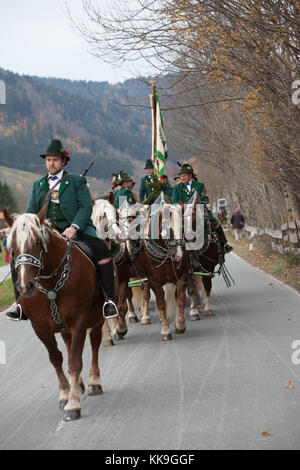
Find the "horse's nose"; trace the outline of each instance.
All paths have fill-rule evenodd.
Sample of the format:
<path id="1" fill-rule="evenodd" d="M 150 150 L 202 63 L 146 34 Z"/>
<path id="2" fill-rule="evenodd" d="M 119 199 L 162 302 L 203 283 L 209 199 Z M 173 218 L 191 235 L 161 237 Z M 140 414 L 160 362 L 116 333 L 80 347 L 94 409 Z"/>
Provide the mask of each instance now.
<path id="1" fill-rule="evenodd" d="M 34 294 L 35 285 L 34 284 L 32 281 L 30 281 L 26 283 L 25 286 L 19 286 L 18 289 L 20 292 L 22 296 L 27 297 L 32 297 Z"/>

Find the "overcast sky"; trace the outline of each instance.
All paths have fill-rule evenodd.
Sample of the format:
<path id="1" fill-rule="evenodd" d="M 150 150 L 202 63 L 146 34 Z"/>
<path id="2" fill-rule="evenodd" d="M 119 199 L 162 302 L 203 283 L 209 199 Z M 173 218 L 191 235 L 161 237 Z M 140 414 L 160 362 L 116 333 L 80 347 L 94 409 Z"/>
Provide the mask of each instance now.
<path id="1" fill-rule="evenodd" d="M 111 83 L 121 82 L 134 76 L 129 70 L 114 69 L 106 64 L 98 61 L 88 53 L 88 47 L 84 40 L 72 30 L 65 13 L 65 0 L 0 0 L 0 38 L 1 44 L 0 67 L 21 74 L 49 77 L 56 77 L 77 80 L 109 81 Z M 81 12 L 81 0 L 67 0 L 72 12 L 79 16 Z M 108 0 L 97 0 L 101 2 L 108 2 Z"/>

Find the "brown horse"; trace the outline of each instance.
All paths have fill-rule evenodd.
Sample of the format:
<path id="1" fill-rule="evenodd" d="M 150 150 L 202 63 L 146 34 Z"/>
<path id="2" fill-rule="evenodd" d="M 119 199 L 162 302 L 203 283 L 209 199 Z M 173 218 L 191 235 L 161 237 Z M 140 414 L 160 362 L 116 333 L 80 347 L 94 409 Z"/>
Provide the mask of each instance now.
<path id="1" fill-rule="evenodd" d="M 172 339 L 170 328 L 170 323 L 172 319 L 176 316 L 175 328 L 176 334 L 184 333 L 186 328 L 184 311 L 186 303 L 186 290 L 188 267 L 188 258 L 181 248 L 181 241 L 174 238 L 174 228 L 171 237 L 167 238 L 164 232 L 167 228 L 163 222 L 163 212 L 169 210 L 174 216 L 173 220 L 174 224 L 178 218 L 173 205 L 165 204 L 162 210 L 157 214 L 156 221 L 158 228 L 157 232 L 158 238 L 154 241 L 147 237 L 127 238 L 126 245 L 129 256 L 134 266 L 136 277 L 148 279 L 147 286 L 145 290 L 145 310 L 143 313 L 142 324 L 150 296 L 150 288 L 155 294 L 157 307 L 160 313 L 161 329 L 161 339 L 165 341 Z M 132 208 L 125 207 L 121 212 L 120 217 L 124 226 L 129 227 L 131 223 L 135 221 L 136 212 L 136 208 Z M 178 308 L 178 315 L 176 315 L 176 303 Z M 146 210 L 142 206 L 139 211 Z M 149 230 L 144 225 L 143 230 Z M 151 223 L 150 218 L 147 222 Z M 143 323 L 149 323 L 149 320 Z"/>
<path id="2" fill-rule="evenodd" d="M 78 419 L 81 414 L 80 391 L 84 391 L 84 386 L 80 375 L 82 368 L 82 356 L 87 330 L 90 330 L 90 339 L 92 351 L 92 362 L 89 375 L 88 390 L 88 395 L 100 395 L 102 391 L 98 357 L 102 334 L 101 329 L 104 321 L 102 311 L 104 300 L 101 290 L 98 285 L 95 268 L 88 258 L 70 242 L 65 239 L 47 223 L 34 214 L 23 214 L 14 219 L 4 210 L 5 220 L 11 228 L 8 243 L 13 251 L 18 274 L 17 287 L 21 295 L 20 300 L 22 308 L 27 318 L 31 321 L 34 331 L 47 348 L 49 354 L 49 358 L 57 373 L 60 391 L 59 402 L 60 408 L 64 410 L 64 420 L 68 421 Z M 58 350 L 55 333 L 60 333 L 66 345 L 68 353 L 68 369 L 70 376 L 70 385 L 62 369 L 63 358 L 62 353 Z"/>

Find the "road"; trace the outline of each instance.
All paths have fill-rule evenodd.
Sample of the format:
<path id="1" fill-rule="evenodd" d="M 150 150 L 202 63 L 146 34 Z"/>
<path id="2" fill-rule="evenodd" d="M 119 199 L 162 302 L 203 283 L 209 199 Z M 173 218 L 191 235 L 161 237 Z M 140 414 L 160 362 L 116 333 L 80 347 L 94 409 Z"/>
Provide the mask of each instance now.
<path id="1" fill-rule="evenodd" d="M 5 279 L 9 279 L 11 277 L 10 272 L 10 264 L 7 264 L 0 267 L 0 282 L 4 281 Z"/>
<path id="2" fill-rule="evenodd" d="M 58 408 L 58 395 L 56 375 L 49 362 L 46 350 L 33 333 L 29 322 L 10 322 L 0 315 L 0 339 L 6 343 L 6 365 L 0 365 L 0 449 L 179 449 L 300 449 L 300 366 L 292 363 L 292 343 L 300 337 L 300 296 L 288 287 L 231 254 L 227 265 L 237 284 L 229 290 L 219 276 L 214 281 L 213 306 L 216 314 L 196 322 L 188 321 L 186 334 L 179 336 L 174 334 L 172 341 L 161 343 L 159 319 L 152 302 L 153 325 L 130 324 L 127 338 L 113 347 L 100 349 L 100 360 L 104 393 L 101 397 L 82 397 L 82 419 L 70 423 L 62 422 L 62 413 Z M 90 359 L 89 342 L 85 346 L 83 378 L 87 381 Z"/>

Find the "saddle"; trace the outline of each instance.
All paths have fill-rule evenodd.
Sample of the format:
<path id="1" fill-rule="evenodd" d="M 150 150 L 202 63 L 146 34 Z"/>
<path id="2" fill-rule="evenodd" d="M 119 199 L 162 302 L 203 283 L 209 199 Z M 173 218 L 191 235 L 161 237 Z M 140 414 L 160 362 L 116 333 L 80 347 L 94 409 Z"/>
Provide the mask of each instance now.
<path id="1" fill-rule="evenodd" d="M 76 248 L 84 254 L 86 258 L 88 258 L 91 263 L 94 267 L 96 269 L 97 269 L 98 261 L 97 261 L 95 256 L 94 251 L 91 246 L 87 243 L 80 240 L 73 240 L 73 245 L 77 247 Z"/>

